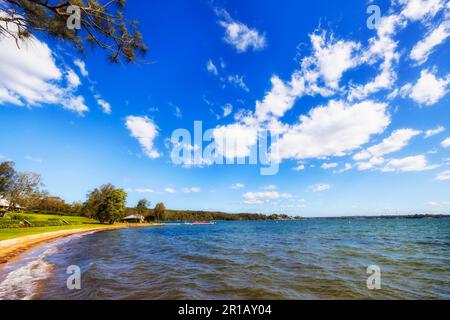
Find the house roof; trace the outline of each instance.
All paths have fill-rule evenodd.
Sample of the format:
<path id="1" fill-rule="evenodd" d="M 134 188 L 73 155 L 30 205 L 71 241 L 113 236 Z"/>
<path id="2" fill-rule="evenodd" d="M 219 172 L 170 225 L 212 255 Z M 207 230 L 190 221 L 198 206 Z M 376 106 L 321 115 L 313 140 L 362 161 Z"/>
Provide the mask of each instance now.
<path id="1" fill-rule="evenodd" d="M 131 215 L 126 217 L 122 219 L 125 219 L 123 220 L 134 219 L 144 219 L 144 216 L 140 215 Z"/>
<path id="2" fill-rule="evenodd" d="M 9 201 L 3 198 L 0 198 L 0 207 L 9 207 L 10 203 Z M 19 205 L 16 204 L 14 207 L 14 208 L 19 209 L 23 209 L 23 207 Z"/>
<path id="3" fill-rule="evenodd" d="M 0 198 L 0 206 L 3 207 L 8 207 L 9 205 L 9 201 L 5 200 L 7 199 Z"/>

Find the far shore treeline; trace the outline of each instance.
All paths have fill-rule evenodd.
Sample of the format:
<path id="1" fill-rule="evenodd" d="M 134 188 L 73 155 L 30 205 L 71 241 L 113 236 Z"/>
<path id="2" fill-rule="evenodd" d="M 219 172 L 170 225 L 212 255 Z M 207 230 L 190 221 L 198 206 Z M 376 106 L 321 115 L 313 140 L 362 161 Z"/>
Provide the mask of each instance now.
<path id="1" fill-rule="evenodd" d="M 132 208 L 126 207 L 127 193 L 122 189 L 118 188 L 111 184 L 105 184 L 96 188 L 88 193 L 85 202 L 66 203 L 63 199 L 49 194 L 45 189 L 40 175 L 33 172 L 16 172 L 14 162 L 7 161 L 0 163 L 0 202 L 0 216 L 6 213 L 20 210 L 32 213 L 66 216 L 80 216 L 95 219 L 101 223 L 110 224 L 120 221 L 125 217 L 131 215 L 142 215 L 147 222 L 178 221 L 211 220 L 271 220 L 288 219 L 288 215 L 270 215 L 243 213 L 233 214 L 211 211 L 168 210 L 163 203 L 157 203 L 154 208 L 150 208 L 151 204 L 147 199 L 141 199 L 136 206 Z"/>

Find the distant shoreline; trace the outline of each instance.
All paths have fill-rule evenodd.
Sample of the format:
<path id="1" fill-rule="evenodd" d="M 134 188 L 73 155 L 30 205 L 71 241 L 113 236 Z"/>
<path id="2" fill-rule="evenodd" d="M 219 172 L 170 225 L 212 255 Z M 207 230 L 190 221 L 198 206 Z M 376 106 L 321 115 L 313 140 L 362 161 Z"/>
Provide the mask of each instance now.
<path id="1" fill-rule="evenodd" d="M 357 219 L 361 220 L 382 219 L 431 219 L 450 218 L 450 214 L 415 214 L 413 215 L 388 215 L 366 216 L 348 216 L 326 217 L 302 217 L 298 220 L 305 219 Z"/>

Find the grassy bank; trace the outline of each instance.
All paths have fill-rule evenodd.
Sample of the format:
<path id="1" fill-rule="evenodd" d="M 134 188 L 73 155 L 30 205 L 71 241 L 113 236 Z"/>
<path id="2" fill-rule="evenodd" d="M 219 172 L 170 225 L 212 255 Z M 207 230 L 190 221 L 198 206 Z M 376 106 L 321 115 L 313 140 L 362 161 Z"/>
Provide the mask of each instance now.
<path id="1" fill-rule="evenodd" d="M 67 230 L 72 230 L 81 228 L 85 229 L 89 229 L 102 228 L 102 226 L 106 228 L 109 226 L 105 225 L 102 225 L 98 223 L 96 224 L 70 225 L 62 226 L 43 227 L 27 228 L 20 228 L 0 229 L 0 241 L 13 239 L 27 236 L 31 235 L 35 235 L 44 233 L 60 231 Z M 116 225 L 122 225 L 121 223 Z"/>
<path id="2" fill-rule="evenodd" d="M 104 228 L 106 229 L 111 227 L 111 225 L 101 225 L 98 221 L 84 217 L 74 216 L 64 216 L 44 214 L 36 214 L 24 212 L 25 213 L 16 213 L 0 218 L 0 241 L 13 239 L 27 236 L 59 231 L 79 229 L 81 228 L 86 230 L 93 229 Z M 121 223 L 117 223 L 113 225 L 118 227 L 137 226 Z M 148 226 L 152 224 L 144 224 Z"/>
<path id="3" fill-rule="evenodd" d="M 10 213 L 0 218 L 0 229 L 30 228 L 41 227 L 75 226 L 74 225 L 79 226 L 85 224 L 94 224 L 98 223 L 95 220 L 84 217 L 76 216 L 67 216 L 44 214 L 39 214 L 24 212 L 22 213 Z"/>

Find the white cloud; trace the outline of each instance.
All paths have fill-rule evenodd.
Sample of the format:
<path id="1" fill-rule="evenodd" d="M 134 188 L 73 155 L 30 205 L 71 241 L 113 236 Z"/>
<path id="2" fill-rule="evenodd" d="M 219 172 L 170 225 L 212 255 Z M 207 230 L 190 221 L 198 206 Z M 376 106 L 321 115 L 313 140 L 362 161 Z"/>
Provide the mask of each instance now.
<path id="1" fill-rule="evenodd" d="M 192 153 L 201 150 L 198 144 L 193 145 L 187 142 L 182 143 L 175 138 L 171 140 L 167 138 L 165 141 L 165 146 L 168 148 L 172 147 L 176 147 L 180 150 L 184 150 L 187 156 L 180 159 L 180 163 L 183 168 L 191 168 L 195 167 L 197 168 L 201 168 L 212 165 L 213 163 L 212 159 L 208 157 L 204 157 L 201 155 L 197 156 L 197 155 Z"/>
<path id="2" fill-rule="evenodd" d="M 416 156 L 412 156 L 399 159 L 393 159 L 388 162 L 381 170 L 383 172 L 417 172 L 422 171 L 431 170 L 438 167 L 437 165 L 429 165 L 425 156 L 423 155 L 418 155 Z"/>
<path id="3" fill-rule="evenodd" d="M 252 147 L 256 144 L 258 135 L 257 127 L 249 125 L 245 123 L 235 123 L 225 126 L 220 126 L 213 130 L 213 136 L 216 148 L 216 152 L 218 156 L 224 156 L 229 159 L 249 157 L 252 151 Z"/>
<path id="4" fill-rule="evenodd" d="M 439 181 L 446 181 L 450 180 L 450 170 L 446 171 L 445 171 L 438 174 L 435 179 Z"/>
<path id="5" fill-rule="evenodd" d="M 351 163 L 346 163 L 343 168 L 339 169 L 340 170 L 335 170 L 334 173 L 342 173 L 350 170 L 354 167 L 353 166 Z"/>
<path id="6" fill-rule="evenodd" d="M 427 130 L 425 133 L 425 138 L 428 138 L 439 134 L 445 131 L 445 127 L 441 126 L 439 126 L 434 129 Z"/>
<path id="7" fill-rule="evenodd" d="M 356 41 L 335 39 L 334 35 L 327 36 L 327 32 L 316 32 L 310 35 L 312 46 L 311 55 L 301 58 L 301 68 L 293 72 L 289 80 L 284 81 L 274 74 L 271 78 L 271 86 L 262 99 L 256 101 L 255 111 L 236 118 L 236 123 L 216 128 L 215 138 L 231 138 L 238 146 L 232 152 L 228 152 L 227 158 L 249 157 L 256 142 L 258 130 L 268 130 L 279 135 L 278 141 L 272 141 L 272 160 L 282 161 L 288 159 L 301 161 L 306 159 L 336 157 L 347 155 L 370 141 L 373 136 L 384 132 L 391 121 L 387 103 L 382 103 L 371 100 L 361 100 L 383 89 L 393 88 L 397 79 L 396 68 L 400 55 L 395 37 L 398 32 L 407 26 L 408 20 L 415 16 L 408 10 L 404 12 L 409 16 L 393 13 L 383 17 L 377 28 L 377 35 L 370 39 L 366 48 Z M 369 154 L 357 161 L 367 160 L 354 165 L 360 170 L 371 168 L 386 163 L 382 155 L 399 150 L 406 145 L 411 137 L 419 133 L 413 130 L 398 133 L 378 146 L 364 150 Z M 293 124 L 284 123 L 281 118 L 293 107 L 298 99 L 305 95 L 311 96 L 320 95 L 326 99 L 338 93 L 344 93 L 348 87 L 350 101 L 332 100 L 321 106 L 315 107 Z M 379 74 L 368 83 L 341 87 L 341 81 L 345 72 L 364 64 L 370 66 L 378 64 Z M 423 90 L 422 94 L 429 96 L 424 100 L 428 103 L 442 96 L 438 86 L 430 90 Z M 418 89 L 410 85 L 407 94 L 419 100 Z M 413 135 L 402 140 L 401 133 Z M 397 89 L 396 94 L 406 95 L 405 91 Z M 305 167 L 301 162 L 297 168 L 301 171 Z M 353 165 L 349 164 L 343 170 L 349 170 Z M 442 81 L 437 80 L 437 84 L 442 85 Z M 360 102 L 350 102 L 357 98 Z M 242 142 L 238 137 L 246 137 Z"/>
<path id="8" fill-rule="evenodd" d="M 77 74 L 71 69 L 69 69 L 66 74 L 66 78 L 69 86 L 69 88 L 74 89 L 78 88 L 81 83 L 81 81 Z"/>
<path id="9" fill-rule="evenodd" d="M 33 162 L 41 164 L 43 161 L 42 159 L 30 156 L 26 156 L 25 159 Z"/>
<path id="10" fill-rule="evenodd" d="M 74 64 L 79 68 L 80 72 L 84 77 L 88 77 L 89 73 L 88 72 L 85 64 L 82 60 L 76 59 L 75 61 L 74 59 Z"/>
<path id="11" fill-rule="evenodd" d="M 441 98 L 445 96 L 447 92 L 446 88 L 450 81 L 450 75 L 445 79 L 441 79 L 436 77 L 433 73 L 428 70 L 423 70 L 419 79 L 415 85 L 405 85 L 401 90 L 403 96 L 408 96 L 416 102 L 422 105 L 430 106 L 438 102 Z"/>
<path id="12" fill-rule="evenodd" d="M 222 108 L 223 112 L 223 116 L 224 118 L 228 116 L 232 113 L 233 109 L 233 106 L 232 105 L 228 103 L 229 104 L 224 105 Z"/>
<path id="13" fill-rule="evenodd" d="M 360 63 L 357 57 L 360 45 L 352 41 L 336 40 L 332 34 L 328 38 L 326 32 L 310 34 L 310 39 L 313 47 L 311 55 L 304 57 L 301 61 L 301 69 L 293 72 L 289 81 L 285 82 L 275 75 L 272 76 L 271 81 L 272 88 L 265 95 L 262 101 L 256 101 L 255 115 L 259 121 L 265 121 L 272 117 L 281 117 L 294 106 L 296 100 L 304 95 L 308 95 L 313 96 L 318 94 L 327 97 L 335 93 L 339 88 L 339 83 L 345 71 L 355 67 Z M 318 85 L 321 79 L 325 86 Z"/>
<path id="14" fill-rule="evenodd" d="M 296 99 L 305 93 L 305 80 L 301 77 L 299 73 L 294 73 L 291 78 L 291 80 L 288 84 L 284 83 L 281 79 L 276 76 L 272 76 L 271 81 L 272 86 L 271 90 L 267 92 L 263 100 L 256 102 L 256 109 L 255 113 L 257 118 L 261 121 L 267 120 L 268 116 L 282 117 L 285 113 L 285 112 L 292 108 Z"/>
<path id="15" fill-rule="evenodd" d="M 3 155 L 0 155 L 0 160 L 6 162 L 13 161 L 13 160 Z"/>
<path id="16" fill-rule="evenodd" d="M 220 19 L 219 23 L 225 30 L 224 41 L 229 44 L 233 46 L 239 53 L 245 52 L 250 49 L 259 50 L 265 48 L 267 44 L 265 34 L 261 34 L 259 31 L 231 18 L 227 11 L 223 9 L 216 9 L 215 11 L 221 20 Z"/>
<path id="17" fill-rule="evenodd" d="M 298 164 L 297 166 L 292 169 L 295 171 L 303 171 L 305 169 L 305 165 L 303 164 Z"/>
<path id="18" fill-rule="evenodd" d="M 233 85 L 242 89 L 247 92 L 249 92 L 249 89 L 244 81 L 243 76 L 235 75 L 229 75 L 227 79 L 229 83 L 233 84 Z"/>
<path id="19" fill-rule="evenodd" d="M 446 148 L 450 147 L 450 137 L 449 137 L 445 139 L 441 142 L 441 146 L 444 148 Z"/>
<path id="20" fill-rule="evenodd" d="M 174 113 L 176 118 L 181 119 L 182 117 L 182 112 L 179 106 L 174 106 Z"/>
<path id="21" fill-rule="evenodd" d="M 89 109 L 85 104 L 84 98 L 81 96 L 74 96 L 76 97 L 71 97 L 66 99 L 60 102 L 63 104 L 63 108 L 72 111 L 79 113 L 81 116 L 85 111 L 86 113 Z"/>
<path id="22" fill-rule="evenodd" d="M 381 61 L 379 68 L 380 72 L 374 79 L 363 85 L 352 85 L 350 89 L 349 96 L 349 100 L 357 99 L 359 100 L 367 98 L 371 94 L 375 93 L 383 89 L 387 89 L 392 87 L 396 80 L 397 76 L 394 70 L 394 66 L 399 59 L 399 54 L 396 52 L 397 48 L 397 43 L 393 38 L 398 31 L 405 26 L 402 18 L 398 15 L 393 14 L 391 15 L 382 17 L 377 27 L 377 35 L 369 40 L 369 46 L 365 49 L 360 62 L 372 64 Z"/>
<path id="23" fill-rule="evenodd" d="M 248 192 L 243 195 L 244 201 L 244 203 L 249 204 L 261 204 L 275 200 L 284 199 L 290 199 L 294 196 L 288 193 L 280 193 L 276 191 L 266 191 L 264 192 Z"/>
<path id="24" fill-rule="evenodd" d="M 202 190 L 200 188 L 196 187 L 186 187 L 181 190 L 184 193 L 188 193 L 186 194 L 193 193 L 198 193 Z"/>
<path id="25" fill-rule="evenodd" d="M 385 159 L 381 157 L 372 157 L 367 161 L 361 162 L 357 162 L 356 165 L 357 169 L 360 171 L 372 169 L 375 167 L 380 165 L 384 163 L 385 161 Z"/>
<path id="26" fill-rule="evenodd" d="M 261 189 L 266 190 L 276 190 L 277 188 L 277 186 L 275 185 L 268 185 L 261 187 Z"/>
<path id="27" fill-rule="evenodd" d="M 385 158 L 371 158 L 369 161 L 361 162 L 356 163 L 356 168 L 360 171 L 369 170 L 374 168 L 375 166 L 383 164 L 385 160 L 383 159 Z"/>
<path id="28" fill-rule="evenodd" d="M 220 66 L 223 71 L 226 67 L 226 64 L 222 58 L 220 58 Z"/>
<path id="29" fill-rule="evenodd" d="M 94 96 L 99 106 L 100 105 L 102 107 L 102 111 L 106 114 L 111 114 L 112 110 L 111 111 L 111 106 L 108 102 L 104 100 L 97 94 L 94 95 Z"/>
<path id="30" fill-rule="evenodd" d="M 414 137 L 420 134 L 421 132 L 416 130 L 410 129 L 400 129 L 393 132 L 389 137 L 385 139 L 380 143 L 358 153 L 353 156 L 353 159 L 357 161 L 369 159 L 373 157 L 378 158 L 390 153 L 398 151 L 407 146 L 410 140 Z"/>
<path id="31" fill-rule="evenodd" d="M 429 56 L 432 52 L 434 48 L 444 42 L 450 34 L 450 21 L 445 21 L 438 26 L 434 29 L 422 40 L 418 42 L 412 50 L 410 54 L 410 58 L 415 61 L 419 64 L 426 62 Z"/>
<path id="32" fill-rule="evenodd" d="M 279 140 L 274 143 L 275 156 L 280 160 L 285 159 L 295 159 L 300 160 L 310 158 L 316 158 L 334 156 L 341 156 L 355 149 L 368 142 L 372 134 L 382 133 L 390 122 L 390 118 L 386 111 L 387 105 L 383 103 L 378 103 L 371 101 L 366 101 L 355 104 L 346 104 L 345 102 L 332 100 L 325 106 L 321 106 L 314 108 L 306 115 L 301 115 L 299 123 L 292 126 L 289 129 Z"/>
<path id="33" fill-rule="evenodd" d="M 215 75 L 218 75 L 218 70 L 216 66 L 214 64 L 210 58 L 207 63 L 207 71 Z"/>
<path id="34" fill-rule="evenodd" d="M 275 75 L 270 80 L 273 89 L 269 90 L 262 101 L 256 101 L 256 108 L 255 114 L 259 121 L 265 121 L 271 116 L 278 117 L 282 117 L 287 111 L 293 107 L 296 99 L 304 94 L 305 94 L 305 79 L 301 76 L 300 72 L 294 72 L 289 83 L 286 83 Z"/>
<path id="35" fill-rule="evenodd" d="M 184 158 L 183 167 L 186 168 L 194 168 L 192 167 L 203 168 L 209 166 L 210 166 L 214 163 L 213 162 L 211 159 L 207 159 L 202 157 L 199 159 L 194 159 L 194 157 L 189 157 L 185 159 Z"/>
<path id="36" fill-rule="evenodd" d="M 321 167 L 322 169 L 326 170 L 330 169 L 335 168 L 338 166 L 338 163 L 323 163 Z"/>
<path id="37" fill-rule="evenodd" d="M 168 187 L 164 189 L 165 192 L 170 193 L 172 194 L 176 192 L 175 189 L 171 188 L 172 187 Z"/>
<path id="38" fill-rule="evenodd" d="M 344 72 L 358 65 L 359 63 L 358 59 L 356 59 L 355 52 L 360 49 L 360 44 L 352 41 L 347 41 L 341 40 L 335 41 L 332 34 L 329 40 L 327 40 L 326 33 L 322 32 L 321 34 L 314 34 L 310 35 L 311 40 L 314 51 L 312 61 L 317 67 L 320 75 L 328 86 L 334 89 L 338 89 L 340 80 Z"/>
<path id="39" fill-rule="evenodd" d="M 149 193 L 153 193 L 154 191 L 153 189 L 145 188 L 138 188 L 134 189 L 126 189 L 127 192 L 134 193 L 142 194 Z"/>
<path id="40" fill-rule="evenodd" d="M 445 1 L 439 0 L 399 0 L 399 3 L 404 4 L 405 6 L 401 13 L 405 17 L 412 21 L 416 21 L 430 18 L 436 15 L 437 12 L 444 8 L 445 4 Z"/>
<path id="41" fill-rule="evenodd" d="M 52 52 L 48 46 L 44 43 L 32 36 L 25 40 L 20 40 L 17 42 L 9 35 L 3 34 L 0 38 L 0 86 L 0 104 L 8 103 L 20 106 L 37 106 L 45 104 L 51 104 L 58 105 L 66 109 L 79 113 L 80 115 L 89 110 L 84 101 L 84 97 L 75 95 L 75 90 L 78 86 L 80 81 L 77 75 L 71 70 L 66 71 L 60 70 L 57 66 Z M 17 26 L 11 24 L 7 27 L 11 33 L 17 32 Z M 2 27 L 6 27 L 4 22 L 0 22 Z M 63 84 L 66 79 L 67 85 Z M 66 77 L 62 77 L 65 73 Z"/>
<path id="42" fill-rule="evenodd" d="M 312 185 L 308 187 L 308 190 L 312 192 L 322 192 L 331 189 L 331 186 L 328 184 L 321 183 L 319 184 Z"/>
<path id="43" fill-rule="evenodd" d="M 156 126 L 152 120 L 145 116 L 128 116 L 126 119 L 126 126 L 130 132 L 132 137 L 136 138 L 140 144 L 143 150 L 148 157 L 154 159 L 160 157 L 160 153 L 154 149 L 154 140 L 158 134 L 158 131 Z"/>
<path id="44" fill-rule="evenodd" d="M 230 186 L 231 189 L 237 190 L 241 189 L 245 187 L 245 185 L 241 183 L 236 183 Z"/>

